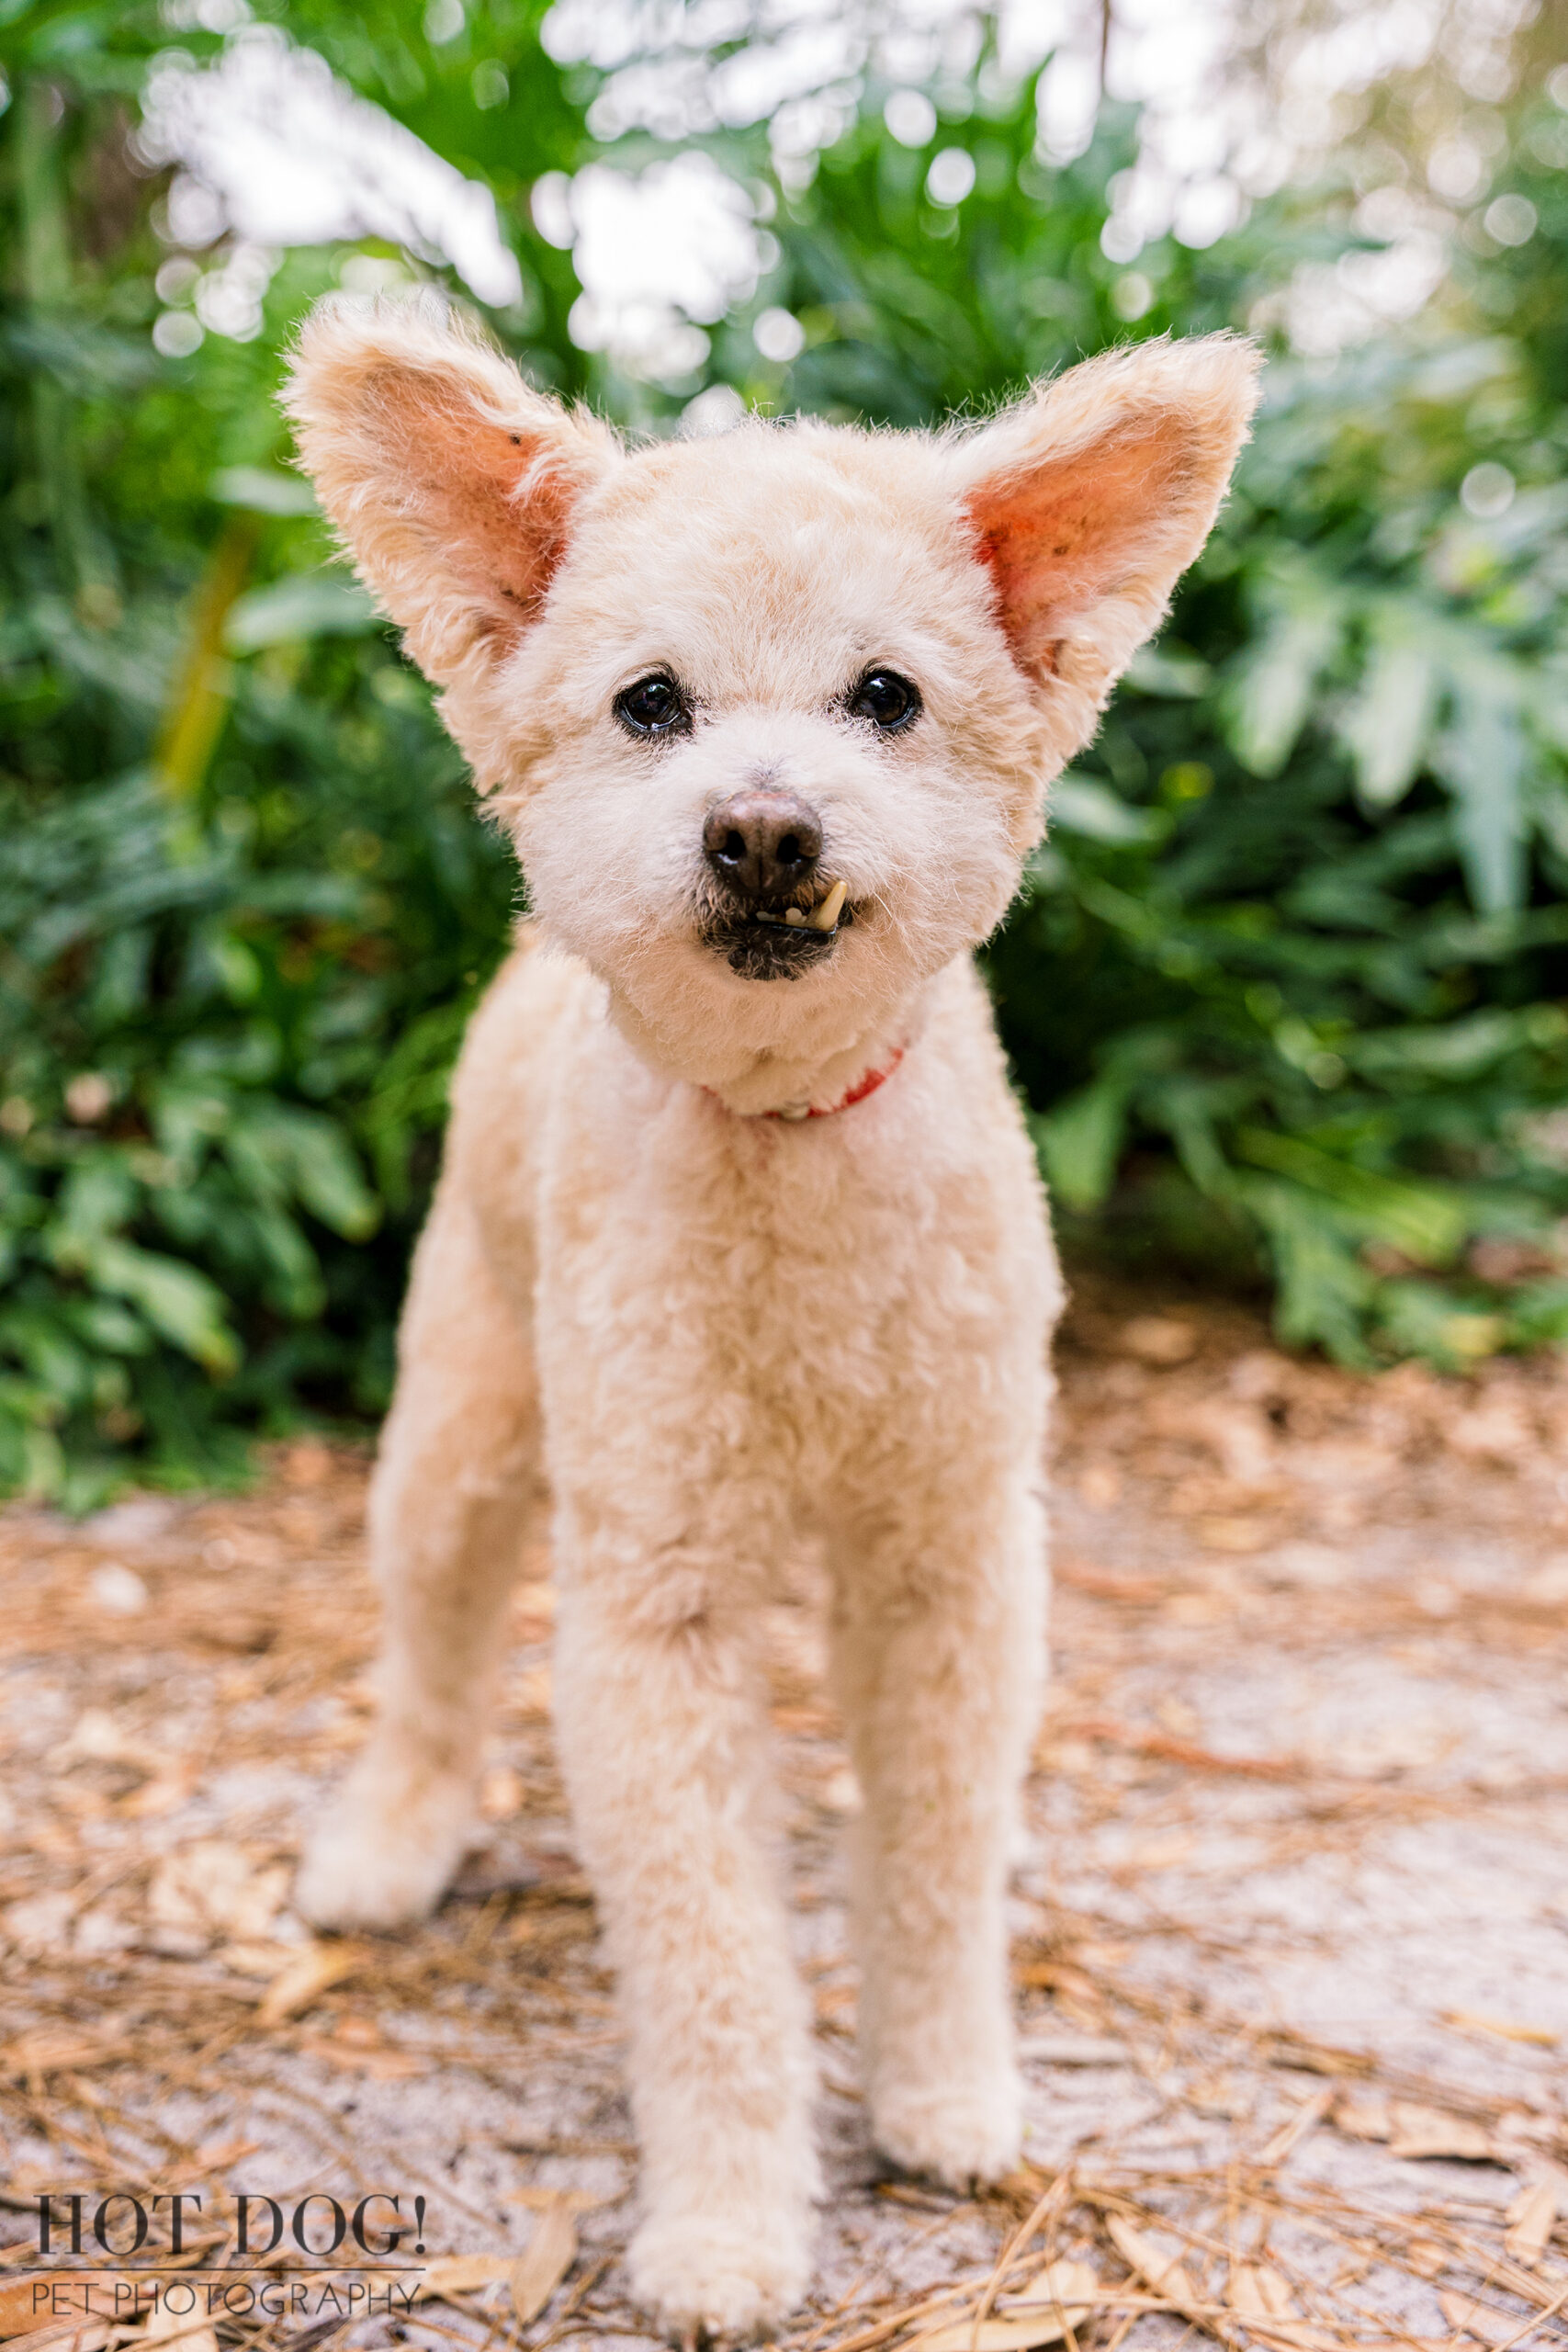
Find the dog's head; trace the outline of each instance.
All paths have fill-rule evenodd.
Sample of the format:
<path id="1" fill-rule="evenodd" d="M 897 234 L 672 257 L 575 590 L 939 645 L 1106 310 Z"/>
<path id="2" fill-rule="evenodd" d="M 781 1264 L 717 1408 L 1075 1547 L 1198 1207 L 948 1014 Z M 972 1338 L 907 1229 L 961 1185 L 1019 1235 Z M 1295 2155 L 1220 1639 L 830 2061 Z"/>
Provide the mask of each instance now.
<path id="1" fill-rule="evenodd" d="M 533 392 L 510 364 L 432 303 L 363 308 L 324 304 L 304 329 L 288 397 L 304 463 L 365 577 L 443 695 L 444 718 L 516 837 L 535 906 L 552 934 L 599 971 L 637 1041 L 672 1069 L 719 1080 L 760 1057 L 808 1058 L 850 1046 L 999 921 L 1043 824 L 1046 784 L 1091 735 L 1109 692 L 1209 532 L 1255 401 L 1256 353 L 1231 337 L 1145 344 L 1085 364 L 979 428 L 932 435 L 750 423 L 719 438 L 624 448 L 604 424 Z"/>

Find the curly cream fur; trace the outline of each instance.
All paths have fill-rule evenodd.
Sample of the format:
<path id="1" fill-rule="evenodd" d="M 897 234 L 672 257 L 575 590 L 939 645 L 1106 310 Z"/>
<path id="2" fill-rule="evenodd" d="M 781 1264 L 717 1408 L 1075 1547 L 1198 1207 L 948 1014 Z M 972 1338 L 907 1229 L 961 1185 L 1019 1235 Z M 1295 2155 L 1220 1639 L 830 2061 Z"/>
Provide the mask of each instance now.
<path id="1" fill-rule="evenodd" d="M 820 1544 L 830 1573 L 832 1667 L 864 1796 L 853 1883 L 869 2125 L 887 2155 L 954 2184 L 997 2175 L 1018 2158 L 1021 2113 L 1006 1990 L 1003 1892 L 1013 1812 L 1044 1670 L 1047 1345 L 1060 1295 L 1037 1173 L 969 953 L 1001 917 L 1041 824 L 1046 782 L 1089 736 L 1106 692 L 1207 534 L 1252 407 L 1254 355 L 1228 339 L 1145 346 L 1087 365 L 981 428 L 931 437 L 749 424 L 719 441 L 623 450 L 601 426 L 540 398 L 469 334 L 432 311 L 335 307 L 307 328 L 289 395 L 304 461 L 361 569 L 445 695 L 444 715 L 519 846 L 536 914 L 473 1024 L 456 1082 L 446 1170 L 415 1265 L 374 1498 L 373 1540 L 388 1621 L 379 1727 L 303 1866 L 300 1901 L 323 1924 L 395 1926 L 439 1899 L 466 1833 L 507 1588 L 525 1530 L 550 1511 L 560 1588 L 556 1684 L 560 1752 L 625 2005 L 645 2212 L 630 2257 L 637 2289 L 668 2327 L 738 2334 L 774 2324 L 807 2287 L 815 2193 L 810 2030 L 777 1874 L 758 1629 L 776 1562 L 805 1538 Z M 810 798 L 855 917 L 813 969 L 773 983 L 740 977 L 702 935 L 704 815 L 734 788 L 766 781 Z M 618 691 L 658 666 L 680 680 L 696 715 L 690 735 L 655 745 L 631 740 L 612 708 Z M 918 682 L 923 715 L 895 739 L 845 715 L 844 695 L 874 662 Z M 895 1075 L 852 1110 L 832 1106 L 903 1049 Z"/>

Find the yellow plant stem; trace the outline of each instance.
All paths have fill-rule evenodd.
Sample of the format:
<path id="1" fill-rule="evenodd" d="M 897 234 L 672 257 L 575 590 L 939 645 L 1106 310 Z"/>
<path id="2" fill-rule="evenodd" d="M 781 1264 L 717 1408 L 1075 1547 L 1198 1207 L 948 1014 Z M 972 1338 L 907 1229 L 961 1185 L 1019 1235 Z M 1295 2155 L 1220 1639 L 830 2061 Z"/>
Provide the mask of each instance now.
<path id="1" fill-rule="evenodd" d="M 229 611 L 245 586 L 260 532 L 260 517 L 238 512 L 229 518 L 212 550 L 193 605 L 185 656 L 166 710 L 154 755 L 154 769 L 164 790 L 173 801 L 189 801 L 200 787 L 221 731 L 232 691 L 231 673 L 222 652 L 223 628 Z"/>

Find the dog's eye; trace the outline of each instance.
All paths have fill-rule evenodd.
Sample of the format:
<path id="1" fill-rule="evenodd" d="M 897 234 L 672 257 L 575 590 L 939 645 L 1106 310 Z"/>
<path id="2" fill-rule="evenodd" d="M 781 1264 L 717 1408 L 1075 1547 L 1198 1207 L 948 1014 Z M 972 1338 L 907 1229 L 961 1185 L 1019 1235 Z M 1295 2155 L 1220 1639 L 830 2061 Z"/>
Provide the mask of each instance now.
<path id="1" fill-rule="evenodd" d="M 884 734 L 902 731 L 919 716 L 923 706 L 917 686 L 898 673 L 887 669 L 876 669 L 867 673 L 853 690 L 846 705 L 852 716 L 870 720 Z"/>
<path id="2" fill-rule="evenodd" d="M 630 731 L 638 736 L 662 736 L 690 729 L 691 712 L 678 686 L 667 676 L 654 674 L 637 682 L 617 695 L 614 706 L 615 716 Z"/>

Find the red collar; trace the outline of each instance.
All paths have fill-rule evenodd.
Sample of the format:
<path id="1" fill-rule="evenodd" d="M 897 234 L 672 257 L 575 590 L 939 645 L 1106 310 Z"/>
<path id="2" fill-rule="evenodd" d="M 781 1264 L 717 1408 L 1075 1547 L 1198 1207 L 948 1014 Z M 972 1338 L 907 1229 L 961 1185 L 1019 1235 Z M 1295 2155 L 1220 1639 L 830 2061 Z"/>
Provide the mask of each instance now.
<path id="1" fill-rule="evenodd" d="M 885 1066 L 871 1070 L 835 1103 L 827 1106 L 792 1105 L 754 1114 L 740 1114 L 770 1119 L 779 1119 L 793 1123 L 835 1115 L 863 1102 L 882 1087 L 894 1074 L 905 1057 L 906 1048 L 900 1046 Z M 706 1093 L 714 1094 L 714 1089 L 704 1089 Z"/>

